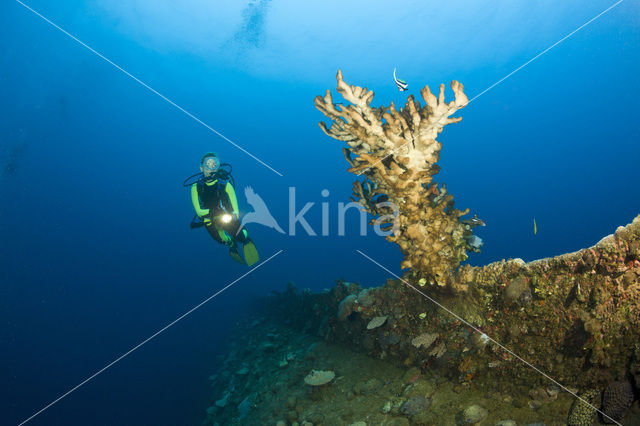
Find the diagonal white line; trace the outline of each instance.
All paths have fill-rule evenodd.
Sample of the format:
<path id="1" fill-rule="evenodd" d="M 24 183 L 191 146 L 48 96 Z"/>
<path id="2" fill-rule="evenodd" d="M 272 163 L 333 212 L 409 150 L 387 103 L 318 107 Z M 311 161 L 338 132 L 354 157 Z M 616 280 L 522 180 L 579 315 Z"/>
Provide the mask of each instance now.
<path id="1" fill-rule="evenodd" d="M 383 161 L 387 158 L 394 154 L 402 148 L 408 144 L 408 142 L 405 142 L 404 144 L 394 150 L 394 152 L 390 153 L 364 169 L 357 173 L 355 175 L 359 176 L 367 170 L 375 166 Z"/>
<path id="2" fill-rule="evenodd" d="M 542 51 L 522 65 L 499 80 L 468 101 L 467 105 L 510 77 L 517 72 L 522 69 L 535 60 L 549 51 L 556 46 L 576 33 L 580 30 L 588 25 L 623 2 L 625 0 L 620 0 L 615 3 L 567 35 L 559 40 L 555 43 Z M 359 176 L 367 170 L 375 166 L 408 144 L 406 143 L 394 150 L 394 152 L 389 154 L 356 174 Z"/>
<path id="3" fill-rule="evenodd" d="M 185 313 L 131 349 L 89 377 L 59 397 L 38 411 L 28 418 L 19 423 L 19 426 L 25 424 L 67 396 L 124 358 L 181 320 L 199 308 L 254 271 L 284 251 L 280 250 L 232 282 Z"/>
<path id="4" fill-rule="evenodd" d="M 625 0 L 620 0 L 615 3 L 588 21 L 580 26 L 564 37 L 559 40 L 555 43 L 544 50 L 513 71 L 508 74 L 504 77 L 484 90 L 480 93 L 472 98 L 468 103 L 470 103 L 517 72 L 564 41 L 597 19 L 617 6 Z"/>
<path id="5" fill-rule="evenodd" d="M 283 177 L 283 174 L 279 172 L 260 159 L 213 128 L 188 111 L 183 108 L 170 99 L 165 96 L 109 59 L 85 43 L 62 28 L 38 12 L 19 0 L 14 0 L 18 3 L 78 43 L 89 50 L 96 55 L 107 62 L 120 71 L 179 110 L 206 128 L 231 144 L 278 175 Z"/>
<path id="6" fill-rule="evenodd" d="M 489 340 L 514 357 L 546 378 L 573 396 L 577 398 L 594 409 L 613 422 L 621 426 L 621 424 L 604 413 L 584 399 L 527 361 L 504 346 L 464 319 L 441 304 L 429 296 L 410 284 L 405 280 L 359 250 L 355 250 L 361 255 L 387 272 L 404 283 L 418 293 L 472 329 L 476 332 L 486 336 Z"/>

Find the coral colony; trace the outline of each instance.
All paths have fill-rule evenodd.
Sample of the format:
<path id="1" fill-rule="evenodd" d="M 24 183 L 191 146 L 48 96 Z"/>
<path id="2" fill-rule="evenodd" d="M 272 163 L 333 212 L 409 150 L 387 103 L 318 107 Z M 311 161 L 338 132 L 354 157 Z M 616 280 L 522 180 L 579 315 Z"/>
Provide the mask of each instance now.
<path id="1" fill-rule="evenodd" d="M 327 135 L 347 143 L 344 154 L 351 167 L 349 171 L 364 176 L 364 182 L 356 181 L 354 185 L 354 196 L 372 216 L 386 216 L 388 227 L 395 226 L 398 231 L 386 238 L 399 245 L 405 257 L 402 267 L 419 271 L 440 285 L 445 285 L 461 261 L 466 259 L 467 241 L 471 235 L 469 227 L 459 219 L 469 213 L 454 208 L 453 196 L 447 193 L 446 188 L 433 181 L 433 177 L 439 170 L 437 163 L 442 145 L 435 139 L 446 125 L 459 122 L 462 118 L 449 118 L 468 103 L 461 84 L 456 81 L 450 83 L 456 99 L 446 104 L 443 84 L 440 88 L 439 97 L 434 96 L 426 85 L 421 91 L 424 107 L 410 95 L 404 107 L 398 111 L 393 103 L 387 108 L 376 108 L 369 107 L 375 93 L 365 88 L 347 85 L 339 71 L 337 75 L 338 91 L 351 105 L 346 106 L 334 105 L 330 91 L 323 97 L 315 97 L 315 106 L 333 121 L 330 127 L 320 122 L 321 127 Z M 397 206 L 400 212 L 394 217 L 391 207 L 384 202 Z"/>

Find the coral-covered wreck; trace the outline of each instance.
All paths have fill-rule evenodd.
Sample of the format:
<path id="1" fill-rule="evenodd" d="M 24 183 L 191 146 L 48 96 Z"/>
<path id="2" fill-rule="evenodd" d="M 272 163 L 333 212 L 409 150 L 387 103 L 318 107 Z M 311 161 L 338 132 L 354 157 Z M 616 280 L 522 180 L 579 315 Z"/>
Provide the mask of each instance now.
<path id="1" fill-rule="evenodd" d="M 456 99 L 446 103 L 443 84 L 437 97 L 426 86 L 421 90 L 424 106 L 410 95 L 404 107 L 370 107 L 373 91 L 345 83 L 338 71 L 338 91 L 350 105 L 335 104 L 330 92 L 315 98 L 316 107 L 333 121 L 330 126 L 320 123 L 324 133 L 347 144 L 343 151 L 352 171 L 360 177 L 353 185 L 353 196 L 384 230 L 394 229 L 387 239 L 398 244 L 404 256 L 405 275 L 380 287 L 363 289 L 358 285 L 342 281 L 324 293 L 298 292 L 293 286 L 270 301 L 274 312 L 285 312 L 290 321 L 329 340 L 356 346 L 376 357 L 392 357 L 408 366 L 445 369 L 462 384 L 472 384 L 508 376 L 512 382 L 528 386 L 558 384 L 573 393 L 589 395 L 623 383 L 640 386 L 640 215 L 592 247 L 573 253 L 526 263 L 519 259 L 504 260 L 481 267 L 461 266 L 469 250 L 478 251 L 481 244 L 471 231 L 483 222 L 475 217 L 463 219 L 470 211 L 455 209 L 452 195 L 432 178 L 440 171 L 437 163 L 442 145 L 435 139 L 445 126 L 462 120 L 450 117 L 469 102 L 457 80 L 450 83 Z M 601 398 L 590 399 L 596 407 Z"/>

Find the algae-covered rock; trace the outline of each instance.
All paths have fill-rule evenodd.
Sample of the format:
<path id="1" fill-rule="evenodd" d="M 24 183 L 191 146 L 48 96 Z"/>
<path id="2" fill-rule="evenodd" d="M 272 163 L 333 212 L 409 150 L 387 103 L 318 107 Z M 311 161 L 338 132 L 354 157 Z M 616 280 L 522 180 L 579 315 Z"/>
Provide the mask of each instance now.
<path id="1" fill-rule="evenodd" d="M 243 399 L 237 407 L 238 412 L 241 419 L 247 416 L 251 410 L 252 406 L 252 395 L 249 395 Z"/>
<path id="2" fill-rule="evenodd" d="M 384 426 L 410 426 L 409 420 L 407 418 L 403 417 L 397 417 L 399 418 L 395 418 L 388 420 L 385 421 Z"/>
<path id="3" fill-rule="evenodd" d="M 512 280 L 508 286 L 505 291 L 505 300 L 509 303 L 517 303 L 521 302 L 524 297 L 525 293 L 529 288 L 526 278 L 523 276 L 518 276 Z"/>
<path id="4" fill-rule="evenodd" d="M 310 422 L 315 425 L 324 422 L 324 415 L 318 412 L 314 412 L 310 414 L 309 414 L 306 420 Z"/>
<path id="5" fill-rule="evenodd" d="M 361 388 L 361 392 L 366 395 L 369 394 L 376 394 L 383 384 L 379 379 L 375 378 L 370 378 L 372 379 L 367 380 Z"/>
<path id="6" fill-rule="evenodd" d="M 467 424 L 473 424 L 478 423 L 484 420 L 488 415 L 488 411 L 484 408 L 478 405 L 474 404 L 466 408 L 462 413 L 462 421 Z"/>
<path id="7" fill-rule="evenodd" d="M 438 334 L 436 333 L 424 333 L 412 339 L 412 345 L 419 348 L 422 347 L 426 349 L 438 338 Z"/>
<path id="8" fill-rule="evenodd" d="M 367 307 L 371 305 L 372 305 L 375 300 L 375 290 L 373 289 L 364 289 L 358 293 L 357 297 L 357 301 L 360 306 Z"/>
<path id="9" fill-rule="evenodd" d="M 402 379 L 403 383 L 411 383 L 418 379 L 421 373 L 420 369 L 416 367 L 411 367 L 411 368 L 407 370 L 404 374 Z"/>
<path id="10" fill-rule="evenodd" d="M 571 406 L 567 420 L 567 426 L 591 426 L 595 424 L 597 411 L 594 407 L 599 408 L 599 403 L 600 392 L 594 389 L 593 390 L 589 390 L 580 395 L 581 399 L 576 398 Z"/>
<path id="11" fill-rule="evenodd" d="M 489 338 L 486 334 L 482 333 L 473 333 L 475 334 L 471 335 L 470 340 L 474 347 L 478 349 L 480 349 L 484 347 L 488 344 L 489 340 Z"/>
<path id="12" fill-rule="evenodd" d="M 286 401 L 284 405 L 288 408 L 293 408 L 295 407 L 297 402 L 297 398 L 294 396 L 289 396 Z"/>
<path id="13" fill-rule="evenodd" d="M 429 351 L 429 356 L 436 357 L 434 358 L 439 358 L 445 354 L 447 349 L 445 343 L 441 341 L 438 345 L 431 349 L 430 353 Z"/>
<path id="14" fill-rule="evenodd" d="M 396 396 L 394 397 L 393 397 L 385 403 L 381 410 L 383 414 L 398 414 L 399 411 L 405 401 L 403 398 Z"/>
<path id="15" fill-rule="evenodd" d="M 214 402 L 217 407 L 223 408 L 226 406 L 231 395 L 231 392 L 227 391 L 225 391 L 222 398 Z"/>
<path id="16" fill-rule="evenodd" d="M 261 349 L 265 352 L 270 353 L 274 351 L 277 347 L 278 346 L 274 344 L 269 342 L 267 342 L 261 345 Z"/>
<path id="17" fill-rule="evenodd" d="M 405 402 L 400 409 L 401 413 L 407 416 L 413 416 L 423 411 L 427 410 L 430 406 L 430 400 L 422 396 L 414 396 Z"/>
<path id="18" fill-rule="evenodd" d="M 437 386 L 434 382 L 429 380 L 425 380 L 421 378 L 418 378 L 412 383 L 407 386 L 403 394 L 407 397 L 422 396 L 429 397 L 437 390 Z"/>
<path id="19" fill-rule="evenodd" d="M 381 348 L 385 349 L 390 346 L 398 344 L 401 340 L 401 336 L 394 332 L 390 332 L 392 333 L 387 333 L 378 337 L 378 342 Z"/>
<path id="20" fill-rule="evenodd" d="M 630 366 L 629 367 L 629 373 L 632 375 L 636 391 L 640 396 L 640 343 L 635 346 Z"/>
<path id="21" fill-rule="evenodd" d="M 350 315 L 354 312 L 354 308 L 357 301 L 357 296 L 352 294 L 344 298 L 339 305 L 338 308 L 337 316 L 340 321 L 345 321 L 349 315 Z"/>

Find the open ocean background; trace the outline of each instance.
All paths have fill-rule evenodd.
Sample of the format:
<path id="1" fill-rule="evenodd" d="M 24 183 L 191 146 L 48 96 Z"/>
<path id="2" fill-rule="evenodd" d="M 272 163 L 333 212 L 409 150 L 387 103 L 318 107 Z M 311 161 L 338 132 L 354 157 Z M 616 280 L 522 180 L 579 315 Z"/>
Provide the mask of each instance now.
<path id="1" fill-rule="evenodd" d="M 426 84 L 436 91 L 453 79 L 461 81 L 471 99 L 615 3 L 611 1 L 516 1 L 400 2 L 259 0 L 251 2 L 136 0 L 126 2 L 30 0 L 26 4 L 280 172 L 280 177 L 15 1 L 0 3 L 0 384 L 0 424 L 18 424 L 246 272 L 202 230 L 188 230 L 193 211 L 183 180 L 197 170 L 202 153 L 213 150 L 232 165 L 242 211 L 248 209 L 243 191 L 250 185 L 265 201 L 283 228 L 287 229 L 289 187 L 296 187 L 296 211 L 308 202 L 316 202 L 305 217 L 319 235 L 321 228 L 321 202 L 329 202 L 330 236 L 308 236 L 300 226 L 292 237 L 255 224 L 247 227 L 263 258 L 284 252 L 32 420 L 29 424 L 138 424 L 175 425 L 200 424 L 212 394 L 208 381 L 232 325 L 249 316 L 253 297 L 284 289 L 288 281 L 319 292 L 341 278 L 368 286 L 382 285 L 390 275 L 356 252 L 360 250 L 399 274 L 400 250 L 372 232 L 360 237 L 357 214 L 350 212 L 346 236 L 337 236 L 337 202 L 348 202 L 354 177 L 348 173 L 340 142 L 325 136 L 316 123 L 325 119 L 312 102 L 330 88 L 337 103 L 335 72 L 341 68 L 346 82 L 375 90 L 374 105 L 402 104 Z M 438 139 L 443 145 L 437 181 L 446 183 L 460 210 L 468 207 L 488 224 L 474 232 L 486 242 L 482 254 L 470 254 L 470 264 L 479 265 L 511 257 L 533 260 L 589 247 L 640 213 L 640 106 L 640 3 L 626 0 L 470 103 L 461 113 L 463 122 L 447 126 Z M 399 93 L 392 79 L 393 67 L 409 85 L 409 92 Z"/>

